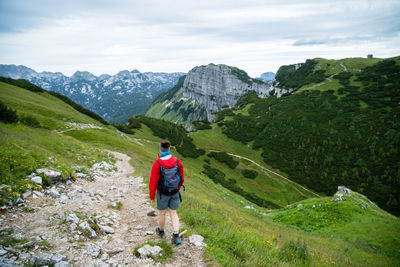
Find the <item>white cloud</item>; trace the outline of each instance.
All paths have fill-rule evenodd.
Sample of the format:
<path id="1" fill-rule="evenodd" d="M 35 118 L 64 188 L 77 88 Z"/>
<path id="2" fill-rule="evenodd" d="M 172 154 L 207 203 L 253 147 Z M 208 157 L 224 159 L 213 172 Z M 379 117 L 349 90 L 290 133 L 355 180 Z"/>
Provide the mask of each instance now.
<path id="1" fill-rule="evenodd" d="M 113 74 L 123 69 L 146 71 L 188 71 L 195 66 L 212 62 L 232 65 L 245 69 L 252 77 L 266 71 L 276 71 L 280 65 L 301 62 L 308 58 L 318 57 L 337 58 L 363 56 L 371 53 L 381 57 L 400 55 L 400 24 L 398 17 L 400 10 L 398 1 L 301 1 L 297 0 L 276 2 L 266 1 L 153 1 L 120 1 L 112 5 L 106 1 L 92 2 L 93 6 L 79 2 L 57 6 L 52 2 L 40 1 L 42 9 L 27 5 L 10 4 L 15 12 L 14 17 L 8 13 L 11 22 L 21 18 L 20 23 L 8 24 L 4 19 L 0 22 L 5 25 L 0 31 L 0 63 L 9 64 L 22 64 L 38 70 L 57 71 L 70 75 L 77 70 L 87 70 L 97 75 L 105 73 Z M 29 17 L 31 13 L 36 15 Z"/>

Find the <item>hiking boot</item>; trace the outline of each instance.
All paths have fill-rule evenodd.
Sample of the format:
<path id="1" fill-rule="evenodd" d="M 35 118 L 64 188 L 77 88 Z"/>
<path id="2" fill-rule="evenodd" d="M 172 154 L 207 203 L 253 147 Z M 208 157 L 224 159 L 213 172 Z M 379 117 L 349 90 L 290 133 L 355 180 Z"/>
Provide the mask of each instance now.
<path id="1" fill-rule="evenodd" d="M 172 239 L 172 244 L 176 244 L 177 245 L 181 244 L 181 239 L 179 235 L 180 234 L 173 234 Z"/>
<path id="2" fill-rule="evenodd" d="M 158 226 L 155 230 L 159 237 L 163 239 L 167 238 L 166 237 L 164 230 L 161 230 Z"/>

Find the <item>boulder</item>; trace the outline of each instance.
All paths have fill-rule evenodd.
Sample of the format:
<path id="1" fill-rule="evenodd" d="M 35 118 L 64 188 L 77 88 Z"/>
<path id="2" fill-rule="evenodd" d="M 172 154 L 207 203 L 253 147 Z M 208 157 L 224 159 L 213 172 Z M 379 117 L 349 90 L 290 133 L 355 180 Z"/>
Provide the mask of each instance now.
<path id="1" fill-rule="evenodd" d="M 147 244 L 142 247 L 138 249 L 138 252 L 141 258 L 144 259 L 148 258 L 149 254 L 150 255 L 156 256 L 161 254 L 160 253 L 162 250 L 162 248 L 158 246 L 151 246 Z"/>

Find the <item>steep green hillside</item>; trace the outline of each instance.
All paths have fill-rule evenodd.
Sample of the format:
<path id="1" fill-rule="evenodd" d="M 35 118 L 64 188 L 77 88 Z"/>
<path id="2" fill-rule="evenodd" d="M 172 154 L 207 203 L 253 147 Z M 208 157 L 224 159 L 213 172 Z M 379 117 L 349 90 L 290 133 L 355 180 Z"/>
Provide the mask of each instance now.
<path id="1" fill-rule="evenodd" d="M 250 146 L 226 137 L 217 125 L 212 125 L 212 129 L 187 134 L 192 138 L 197 149 L 204 149 L 206 153 L 195 158 L 185 157 L 173 148 L 173 153 L 182 159 L 185 168 L 186 188 L 179 214 L 184 223 L 205 237 L 206 244 L 205 255 L 212 266 L 214 261 L 224 266 L 299 266 L 396 266 L 400 264 L 399 249 L 400 224 L 398 219 L 375 207 L 367 210 L 363 213 L 355 206 L 338 203 L 340 210 L 344 209 L 345 214 L 355 212 L 352 220 L 331 221 L 323 230 L 316 231 L 298 227 L 290 222 L 290 214 L 277 219 L 279 212 L 291 211 L 294 215 L 299 211 L 288 208 L 272 211 L 258 206 L 239 194 L 232 192 L 219 183 L 215 183 L 205 174 L 203 165 L 208 165 L 225 173 L 225 177 L 237 180 L 237 184 L 260 197 L 265 197 L 280 206 L 284 206 L 290 202 L 294 208 L 299 203 L 292 203 L 301 200 L 304 205 L 330 203 L 328 198 L 309 199 L 314 193 L 282 178 L 285 174 L 271 168 L 263 163 L 262 150 L 255 151 Z M 160 137 L 153 135 L 153 131 L 144 121 L 140 121 L 140 128 L 134 128 L 135 134 L 123 136 L 111 126 L 105 126 L 82 114 L 58 99 L 45 93 L 35 93 L 19 88 L 0 83 L 0 101 L 16 111 L 18 115 L 29 114 L 40 122 L 41 127 L 32 128 L 20 123 L 14 124 L 6 124 L 0 121 L 0 140 L 2 153 L 1 177 L 10 170 L 9 178 L 4 183 L 15 185 L 17 180 L 24 181 L 24 177 L 34 168 L 47 166 L 65 172 L 64 177 L 70 177 L 75 169 L 74 165 L 90 166 L 92 162 L 100 160 L 111 160 L 103 149 L 122 152 L 131 156 L 136 175 L 143 175 L 148 182 L 150 167 L 157 156 Z M 207 156 L 211 151 L 224 151 L 239 163 L 233 170 L 223 161 Z M 242 176 L 241 168 L 256 170 L 259 174 L 254 180 Z M 321 210 L 321 216 L 339 218 L 338 211 L 334 209 Z M 164 136 L 172 139 L 175 135 L 171 132 Z M 74 123 L 78 122 L 86 127 L 77 127 Z M 240 159 L 233 155 L 244 157 L 249 159 Z M 3 164 L 7 158 L 8 165 Z M 262 193 L 264 189 L 268 194 Z"/>
<path id="2" fill-rule="evenodd" d="M 288 174 L 291 179 L 317 191 L 330 195 L 334 193 L 338 185 L 344 184 L 376 201 L 379 206 L 395 214 L 400 216 L 400 180 L 399 176 L 400 140 L 400 58 L 381 60 L 359 71 L 343 71 L 331 77 L 333 86 L 323 85 L 299 89 L 297 93 L 278 98 L 259 99 L 251 93 L 237 102 L 246 109 L 233 113 L 230 109 L 219 114 L 218 118 L 228 117 L 218 123 L 226 135 L 245 144 L 249 143 L 254 149 L 262 149 L 263 160 L 268 164 Z M 341 60 L 336 65 L 345 64 L 354 68 L 367 65 L 363 60 Z M 315 69 L 320 66 L 314 62 L 324 60 L 318 59 L 313 62 Z M 295 82 L 289 76 L 287 83 Z M 328 68 L 325 72 L 332 71 Z"/>

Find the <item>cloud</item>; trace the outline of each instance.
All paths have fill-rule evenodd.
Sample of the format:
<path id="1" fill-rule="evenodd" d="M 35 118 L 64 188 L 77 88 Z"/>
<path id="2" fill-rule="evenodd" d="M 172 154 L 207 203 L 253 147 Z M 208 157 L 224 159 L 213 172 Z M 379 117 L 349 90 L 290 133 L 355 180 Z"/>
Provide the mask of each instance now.
<path id="1" fill-rule="evenodd" d="M 38 70 L 61 71 L 70 75 L 77 69 L 90 71 L 96 74 L 115 73 L 122 69 L 138 69 L 142 71 L 188 71 L 194 66 L 211 62 L 228 64 L 238 66 L 254 76 L 266 71 L 276 71 L 280 65 L 301 62 L 308 58 L 319 57 L 338 58 L 360 56 L 372 53 L 382 57 L 400 54 L 399 42 L 400 38 L 400 5 L 397 0 L 379 1 L 312 1 L 299 0 L 267 1 L 256 0 L 240 1 L 213 1 L 209 0 L 197 1 L 165 1 L 158 0 L 138 1 L 51 1 L 39 0 L 31 2 L 15 0 L 2 0 L 0 4 L 0 62 L 8 64 L 23 64 Z"/>

